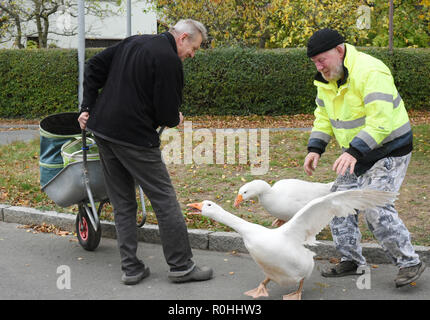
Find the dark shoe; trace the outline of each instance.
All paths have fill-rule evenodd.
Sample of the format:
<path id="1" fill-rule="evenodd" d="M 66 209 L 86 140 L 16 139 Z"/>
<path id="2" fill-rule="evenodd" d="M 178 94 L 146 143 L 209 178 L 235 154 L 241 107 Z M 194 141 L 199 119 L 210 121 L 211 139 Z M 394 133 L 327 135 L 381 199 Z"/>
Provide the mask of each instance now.
<path id="1" fill-rule="evenodd" d="M 321 272 L 321 275 L 325 277 L 341 277 L 351 275 L 357 275 L 357 272 L 358 264 L 352 261 L 343 261 L 339 263 L 335 265 L 335 266 Z"/>
<path id="2" fill-rule="evenodd" d="M 149 267 L 145 267 L 145 269 L 141 272 L 136 275 L 129 276 L 124 273 L 123 274 L 121 279 L 124 284 L 127 285 L 133 285 L 137 284 L 142 280 L 150 275 L 150 271 Z"/>
<path id="3" fill-rule="evenodd" d="M 213 270 L 211 268 L 207 267 L 201 267 L 195 266 L 193 270 L 190 272 L 184 275 L 176 276 L 172 273 L 171 272 L 168 276 L 169 280 L 175 283 L 181 283 L 193 281 L 203 281 L 211 279 L 213 274 Z"/>
<path id="4" fill-rule="evenodd" d="M 420 263 L 414 266 L 402 268 L 400 269 L 396 278 L 394 281 L 397 288 L 400 287 L 404 286 L 413 282 L 417 280 L 426 268 L 426 264 L 424 262 L 420 262 Z"/>

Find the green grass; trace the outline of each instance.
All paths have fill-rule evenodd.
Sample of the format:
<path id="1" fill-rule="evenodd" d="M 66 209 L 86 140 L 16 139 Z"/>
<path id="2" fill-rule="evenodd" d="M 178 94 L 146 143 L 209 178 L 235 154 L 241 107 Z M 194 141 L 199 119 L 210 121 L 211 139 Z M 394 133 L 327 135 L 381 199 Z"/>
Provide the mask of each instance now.
<path id="1" fill-rule="evenodd" d="M 270 167 L 265 175 L 252 175 L 249 161 L 245 164 L 239 164 L 236 145 L 236 160 L 234 164 L 187 164 L 167 165 L 188 227 L 222 231 L 230 231 L 230 228 L 205 217 L 186 214 L 186 204 L 207 199 L 215 201 L 225 209 L 249 221 L 269 227 L 273 220 L 256 201 L 244 203 L 238 210 L 233 205 L 238 190 L 243 184 L 255 179 L 262 179 L 272 184 L 280 179 L 295 178 L 318 182 L 331 182 L 337 177 L 331 169 L 332 164 L 339 154 L 339 149 L 335 142 L 329 144 L 326 152 L 321 159 L 316 172 L 312 177 L 307 177 L 302 168 L 309 132 L 298 131 L 270 132 Z M 39 179 L 39 140 L 28 143 L 16 143 L 0 147 L 0 203 L 21 206 L 29 206 L 43 210 L 53 210 L 61 212 L 77 212 L 76 206 L 61 209 L 40 190 Z M 414 149 L 412 159 L 396 205 L 400 216 L 410 231 L 414 244 L 430 245 L 429 199 L 430 173 L 430 125 L 418 125 L 413 127 L 414 133 Z M 364 218 L 360 217 L 360 223 L 364 241 L 375 241 L 365 225 Z M 148 200 L 146 199 L 146 209 L 148 213 L 147 223 L 158 223 Z M 108 206 L 102 212 L 102 219 L 113 220 L 112 207 Z M 331 239 L 330 231 L 326 228 L 319 234 L 318 239 Z M 194 142 L 193 148 L 202 142 Z M 215 152 L 215 136 L 213 143 Z"/>

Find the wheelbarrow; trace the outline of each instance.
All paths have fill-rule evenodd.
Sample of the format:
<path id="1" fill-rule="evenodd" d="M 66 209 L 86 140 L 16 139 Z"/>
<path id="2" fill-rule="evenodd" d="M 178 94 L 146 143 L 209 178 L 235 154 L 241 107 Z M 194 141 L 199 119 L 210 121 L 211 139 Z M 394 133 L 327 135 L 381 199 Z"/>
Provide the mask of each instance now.
<path id="1" fill-rule="evenodd" d="M 62 207 L 66 207 L 77 204 L 78 210 L 75 225 L 77 237 L 80 244 L 83 248 L 89 251 L 93 251 L 98 247 L 101 237 L 101 233 L 100 214 L 105 204 L 109 202 L 104 182 L 102 167 L 100 160 L 95 160 L 87 161 L 87 153 L 88 149 L 87 142 L 86 131 L 82 130 L 82 161 L 71 162 L 65 167 L 46 184 L 42 188 L 49 198 Z M 146 214 L 143 189 L 138 185 L 142 210 L 142 220 L 137 225 L 137 227 L 142 227 L 146 220 Z M 160 136 L 165 127 L 161 127 L 158 132 Z"/>

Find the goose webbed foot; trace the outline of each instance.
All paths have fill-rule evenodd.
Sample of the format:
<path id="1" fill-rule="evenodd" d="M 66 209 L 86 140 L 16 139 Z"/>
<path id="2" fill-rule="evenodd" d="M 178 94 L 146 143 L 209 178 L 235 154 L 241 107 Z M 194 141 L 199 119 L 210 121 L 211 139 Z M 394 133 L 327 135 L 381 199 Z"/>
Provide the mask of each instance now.
<path id="1" fill-rule="evenodd" d="M 303 278 L 300 282 L 300 284 L 298 290 L 294 292 L 283 296 L 283 300 L 301 300 L 303 285 L 304 280 Z"/>
<path id="2" fill-rule="evenodd" d="M 267 283 L 271 280 L 268 278 L 267 278 L 261 282 L 257 288 L 250 290 L 244 293 L 246 295 L 250 296 L 254 298 L 264 297 L 268 297 L 269 295 L 266 287 Z"/>

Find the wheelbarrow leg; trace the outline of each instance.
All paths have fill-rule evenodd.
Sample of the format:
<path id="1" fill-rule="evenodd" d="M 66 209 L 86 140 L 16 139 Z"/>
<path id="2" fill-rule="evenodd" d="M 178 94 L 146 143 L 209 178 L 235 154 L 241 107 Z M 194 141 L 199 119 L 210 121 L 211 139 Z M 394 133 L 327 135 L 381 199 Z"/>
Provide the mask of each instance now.
<path id="1" fill-rule="evenodd" d="M 87 194 L 91 205 L 91 209 L 89 208 L 87 204 L 83 204 L 84 207 L 87 212 L 88 216 L 89 219 L 94 229 L 97 231 L 98 228 L 100 224 L 99 217 L 99 213 L 96 209 L 96 208 L 92 193 L 88 183 L 87 185 L 86 183 Z"/>
<path id="2" fill-rule="evenodd" d="M 145 224 L 147 215 L 145 205 L 144 194 L 142 189 L 140 185 L 137 187 L 139 188 L 140 200 L 142 208 L 142 219 L 140 223 L 137 223 L 137 227 L 140 228 Z"/>
<path id="3" fill-rule="evenodd" d="M 88 170 L 87 161 L 87 154 L 88 148 L 86 142 L 86 132 L 84 128 L 82 131 L 82 150 L 83 160 L 82 164 L 84 184 L 87 192 L 87 195 L 91 205 L 91 212 L 88 207 L 85 203 L 83 205 L 87 213 L 87 215 L 95 231 L 97 231 L 100 224 L 99 218 L 96 209 L 95 203 L 92 192 L 90 187 Z"/>

